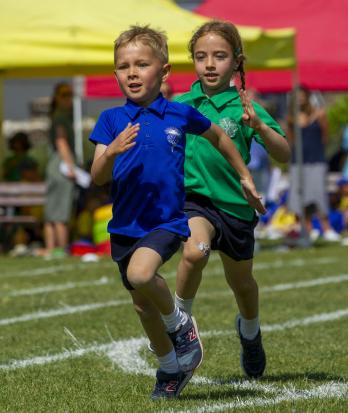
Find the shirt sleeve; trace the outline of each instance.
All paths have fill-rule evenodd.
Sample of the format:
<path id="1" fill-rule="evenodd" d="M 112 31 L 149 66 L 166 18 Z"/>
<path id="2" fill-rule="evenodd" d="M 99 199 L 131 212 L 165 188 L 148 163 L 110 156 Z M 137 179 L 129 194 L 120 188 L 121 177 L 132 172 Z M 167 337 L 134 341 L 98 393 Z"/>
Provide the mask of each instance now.
<path id="1" fill-rule="evenodd" d="M 211 121 L 197 110 L 191 106 L 184 104 L 187 109 L 187 122 L 188 120 L 187 129 L 187 133 L 196 135 L 200 135 L 206 131 L 211 127 Z"/>
<path id="2" fill-rule="evenodd" d="M 110 120 L 109 115 L 107 111 L 103 111 L 100 115 L 95 126 L 90 135 L 89 140 L 95 144 L 101 144 L 108 145 L 113 141 L 114 137 L 112 133 L 112 129 Z"/>

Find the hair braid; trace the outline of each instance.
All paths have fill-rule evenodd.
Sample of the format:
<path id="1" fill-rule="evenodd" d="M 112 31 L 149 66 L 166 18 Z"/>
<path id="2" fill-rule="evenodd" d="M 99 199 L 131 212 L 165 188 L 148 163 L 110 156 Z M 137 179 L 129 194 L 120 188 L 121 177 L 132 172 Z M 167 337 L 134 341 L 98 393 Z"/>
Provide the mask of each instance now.
<path id="1" fill-rule="evenodd" d="M 246 87 L 245 74 L 244 68 L 244 64 L 243 60 L 240 64 L 238 69 L 240 77 L 241 83 L 241 87 L 244 91 Z"/>

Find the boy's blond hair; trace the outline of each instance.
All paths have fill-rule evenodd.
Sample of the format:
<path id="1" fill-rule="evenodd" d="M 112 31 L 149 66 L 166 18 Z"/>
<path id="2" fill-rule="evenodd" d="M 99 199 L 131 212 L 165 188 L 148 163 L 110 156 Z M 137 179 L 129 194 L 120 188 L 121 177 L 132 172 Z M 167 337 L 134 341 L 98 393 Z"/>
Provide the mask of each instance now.
<path id="1" fill-rule="evenodd" d="M 148 25 L 143 26 L 133 25 L 127 30 L 121 33 L 115 41 L 114 44 L 114 61 L 116 65 L 116 57 L 118 49 L 131 43 L 135 43 L 139 41 L 148 46 L 154 51 L 163 64 L 168 63 L 168 55 L 167 36 L 163 31 L 151 29 Z"/>

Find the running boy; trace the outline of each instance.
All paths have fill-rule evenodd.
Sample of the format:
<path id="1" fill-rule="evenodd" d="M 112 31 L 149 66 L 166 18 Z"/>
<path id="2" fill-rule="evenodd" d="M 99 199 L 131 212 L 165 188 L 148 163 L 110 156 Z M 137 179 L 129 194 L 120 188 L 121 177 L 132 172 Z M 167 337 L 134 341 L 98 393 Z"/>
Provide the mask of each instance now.
<path id="1" fill-rule="evenodd" d="M 262 344 L 259 321 L 258 286 L 252 274 L 254 243 L 254 228 L 258 220 L 254 210 L 246 201 L 239 184 L 239 177 L 218 151 L 202 139 L 189 135 L 187 139 L 185 167 L 185 187 L 187 195 L 185 206 L 191 232 L 191 236 L 184 245 L 183 255 L 178 268 L 176 290 L 176 304 L 190 314 L 193 302 L 202 278 L 202 272 L 208 261 L 211 249 L 218 250 L 223 264 L 226 279 L 235 296 L 240 313 L 236 318 L 236 327 L 241 343 L 241 366 L 248 377 L 256 378 L 263 374 L 266 364 L 266 359 Z M 245 91 L 243 45 L 237 29 L 232 23 L 218 21 L 211 21 L 202 25 L 194 34 L 189 44 L 189 48 L 199 80 L 192 84 L 191 91 L 179 97 L 177 101 L 191 105 L 223 128 L 237 147 L 244 161 L 248 163 L 250 159 L 250 148 L 252 139 L 263 145 L 274 159 L 280 162 L 286 162 L 289 158 L 289 146 L 280 127 L 260 105 L 250 101 Z M 230 87 L 230 80 L 239 72 L 242 88 L 239 93 L 234 86 Z"/>
<path id="2" fill-rule="evenodd" d="M 152 394 L 152 399 L 177 397 L 192 376 L 202 359 L 202 350 L 197 329 L 189 315 L 176 306 L 165 281 L 158 273 L 159 267 L 177 251 L 182 240 L 186 240 L 190 233 L 183 209 L 185 195 L 183 170 L 186 133 L 202 135 L 221 151 L 240 176 L 244 191 L 250 203 L 260 211 L 265 212 L 248 171 L 235 147 L 221 129 L 188 105 L 169 102 L 160 94 L 161 84 L 167 79 L 170 69 L 165 35 L 148 27 L 133 26 L 120 35 L 115 42 L 114 53 L 116 78 L 127 100 L 125 106 L 112 108 L 102 112 L 90 138 L 96 145 L 91 172 L 95 184 L 103 184 L 112 178 L 113 216 L 107 227 L 111 235 L 112 259 L 117 262 L 125 287 L 129 290 L 137 313 L 159 361 L 156 384 Z"/>

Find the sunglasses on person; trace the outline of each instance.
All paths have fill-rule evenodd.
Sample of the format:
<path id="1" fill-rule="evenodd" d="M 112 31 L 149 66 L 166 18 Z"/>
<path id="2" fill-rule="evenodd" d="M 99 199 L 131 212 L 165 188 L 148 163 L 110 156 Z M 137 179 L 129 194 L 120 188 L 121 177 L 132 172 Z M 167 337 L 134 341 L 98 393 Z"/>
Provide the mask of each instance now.
<path id="1" fill-rule="evenodd" d="M 64 98 L 71 98 L 73 96 L 72 92 L 68 91 L 64 92 L 63 92 L 58 95 L 59 97 Z"/>

